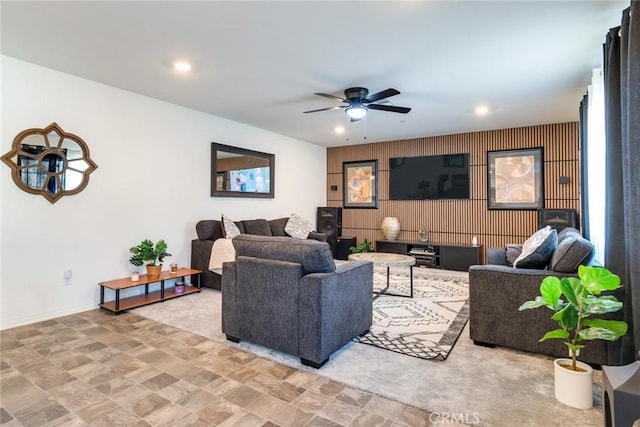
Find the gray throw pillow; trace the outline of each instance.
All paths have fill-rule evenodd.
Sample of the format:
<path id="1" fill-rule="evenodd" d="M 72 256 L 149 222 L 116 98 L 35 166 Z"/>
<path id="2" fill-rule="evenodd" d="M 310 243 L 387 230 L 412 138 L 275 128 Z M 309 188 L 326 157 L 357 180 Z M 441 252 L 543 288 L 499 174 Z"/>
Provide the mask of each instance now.
<path id="1" fill-rule="evenodd" d="M 559 272 L 572 273 L 577 271 L 579 265 L 588 265 L 594 256 L 595 248 L 591 242 L 581 236 L 572 235 L 562 240 L 558 245 L 551 259 L 550 269 Z"/>
<path id="2" fill-rule="evenodd" d="M 508 265 L 513 266 L 513 264 L 518 257 L 522 252 L 522 245 L 518 244 L 507 244 L 506 247 L 506 258 Z"/>
<path id="3" fill-rule="evenodd" d="M 514 262 L 513 266 L 517 268 L 544 269 L 548 264 L 557 245 L 557 231 L 548 226 L 535 232 L 523 245 L 522 252 Z"/>
<path id="4" fill-rule="evenodd" d="M 558 246 L 565 238 L 575 236 L 581 237 L 581 233 L 576 229 L 572 227 L 567 227 L 558 232 Z"/>

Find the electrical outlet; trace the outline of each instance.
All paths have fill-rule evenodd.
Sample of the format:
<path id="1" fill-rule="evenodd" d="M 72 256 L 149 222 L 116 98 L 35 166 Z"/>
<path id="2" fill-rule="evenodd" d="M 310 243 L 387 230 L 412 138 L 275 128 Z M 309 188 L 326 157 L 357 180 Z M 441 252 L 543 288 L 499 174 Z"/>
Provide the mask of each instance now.
<path id="1" fill-rule="evenodd" d="M 72 270 L 68 269 L 64 271 L 64 285 L 66 286 L 71 285 L 72 274 Z"/>

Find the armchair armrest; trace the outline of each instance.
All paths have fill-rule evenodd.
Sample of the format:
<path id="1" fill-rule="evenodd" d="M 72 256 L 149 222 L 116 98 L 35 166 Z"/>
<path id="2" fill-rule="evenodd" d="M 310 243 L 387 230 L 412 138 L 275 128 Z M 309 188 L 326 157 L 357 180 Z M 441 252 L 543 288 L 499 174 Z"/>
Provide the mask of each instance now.
<path id="1" fill-rule="evenodd" d="M 334 273 L 312 273 L 304 276 L 300 283 L 300 294 L 299 311 L 300 325 L 299 333 L 300 357 L 318 363 L 322 363 L 335 351 L 354 337 L 367 332 L 372 323 L 373 273 L 373 263 L 365 261 L 354 261 L 339 265 Z"/>

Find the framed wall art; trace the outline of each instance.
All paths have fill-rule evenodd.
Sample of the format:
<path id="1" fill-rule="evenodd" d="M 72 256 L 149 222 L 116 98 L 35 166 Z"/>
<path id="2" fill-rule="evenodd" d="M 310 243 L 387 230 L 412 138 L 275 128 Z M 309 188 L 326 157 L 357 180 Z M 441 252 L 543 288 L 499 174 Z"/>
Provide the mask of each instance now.
<path id="1" fill-rule="evenodd" d="M 344 208 L 378 208 L 378 186 L 377 182 L 378 164 L 377 160 L 369 160 L 367 161 L 343 162 L 343 204 Z"/>
<path id="2" fill-rule="evenodd" d="M 529 149 L 500 151 L 491 151 L 487 152 L 488 186 L 488 209 L 502 209 L 535 210 L 544 208 L 543 184 L 543 148 L 538 148 Z"/>

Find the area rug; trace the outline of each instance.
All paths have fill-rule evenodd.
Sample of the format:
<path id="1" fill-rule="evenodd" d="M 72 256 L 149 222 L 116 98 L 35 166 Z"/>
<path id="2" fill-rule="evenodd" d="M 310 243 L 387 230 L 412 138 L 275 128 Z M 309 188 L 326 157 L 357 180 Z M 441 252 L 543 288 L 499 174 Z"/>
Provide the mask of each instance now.
<path id="1" fill-rule="evenodd" d="M 469 318 L 468 299 L 468 274 L 442 270 L 413 268 L 414 298 L 391 296 L 382 294 L 373 301 L 373 323 L 370 332 L 354 341 L 411 356 L 431 360 L 446 360 Z M 389 281 L 390 285 L 388 292 L 403 294 L 410 294 L 409 268 L 391 268 Z M 376 268 L 374 272 L 374 289 L 378 291 L 386 286 L 387 277 L 385 268 Z"/>

